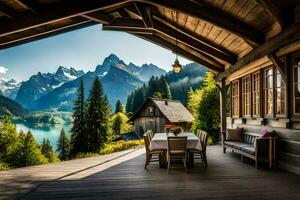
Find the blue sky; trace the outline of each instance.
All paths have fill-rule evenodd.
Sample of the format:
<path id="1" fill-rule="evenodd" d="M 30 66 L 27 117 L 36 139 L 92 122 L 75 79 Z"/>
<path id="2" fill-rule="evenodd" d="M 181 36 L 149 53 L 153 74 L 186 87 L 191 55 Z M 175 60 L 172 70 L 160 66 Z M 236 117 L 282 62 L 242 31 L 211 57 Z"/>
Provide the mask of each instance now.
<path id="1" fill-rule="evenodd" d="M 28 79 L 33 74 L 40 72 L 55 72 L 58 66 L 73 67 L 77 69 L 81 69 L 85 71 L 94 70 L 97 64 L 102 64 L 102 61 L 112 52 L 127 63 L 132 62 L 140 66 L 145 63 L 152 63 L 168 71 L 170 70 L 176 56 L 170 51 L 144 40 L 126 33 L 110 31 L 102 31 L 100 25 L 95 25 L 87 28 L 81 29 L 56 36 L 14 47 L 2 50 L 0 50 L 0 77 L 7 78 L 14 78 L 20 81 Z M 191 61 L 179 57 L 181 64 L 186 64 Z"/>

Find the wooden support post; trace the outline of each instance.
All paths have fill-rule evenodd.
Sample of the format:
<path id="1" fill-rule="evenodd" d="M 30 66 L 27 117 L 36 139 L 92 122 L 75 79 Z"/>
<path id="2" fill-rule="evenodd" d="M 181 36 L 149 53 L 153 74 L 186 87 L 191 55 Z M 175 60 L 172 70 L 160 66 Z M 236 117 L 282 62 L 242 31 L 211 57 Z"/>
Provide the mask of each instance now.
<path id="1" fill-rule="evenodd" d="M 287 80 L 286 71 L 287 71 L 285 66 L 284 63 L 281 62 L 276 56 L 274 52 L 270 54 L 269 53 L 268 58 L 271 60 L 275 67 L 280 73 L 286 85 L 287 82 Z"/>
<path id="2" fill-rule="evenodd" d="M 270 139 L 269 142 L 269 168 L 272 168 L 272 163 L 273 157 L 272 156 L 273 152 L 272 147 L 273 143 L 273 139 Z"/>
<path id="3" fill-rule="evenodd" d="M 221 132 L 226 132 L 226 97 L 229 87 L 229 85 L 225 85 L 225 80 L 222 80 L 220 86 L 218 86 L 220 93 L 220 114 L 221 120 L 220 118 L 221 126 Z"/>

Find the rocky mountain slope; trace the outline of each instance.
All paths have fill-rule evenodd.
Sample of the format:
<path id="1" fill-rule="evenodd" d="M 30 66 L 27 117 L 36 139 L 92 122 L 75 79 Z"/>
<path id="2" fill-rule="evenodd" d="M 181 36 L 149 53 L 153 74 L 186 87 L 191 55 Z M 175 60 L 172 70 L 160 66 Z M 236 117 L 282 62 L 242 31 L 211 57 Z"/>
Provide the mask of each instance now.
<path id="1" fill-rule="evenodd" d="M 63 84 L 67 82 L 75 79 L 79 77 L 85 73 L 81 70 L 78 70 L 78 71 L 73 68 L 68 69 L 61 66 L 60 66 L 55 73 L 43 73 L 39 72 L 39 73 L 30 77 L 28 81 L 22 82 L 22 83 L 16 97 L 16 101 L 23 105 L 24 107 L 29 108 L 30 108 L 32 103 L 36 100 L 42 96 L 59 87 Z"/>

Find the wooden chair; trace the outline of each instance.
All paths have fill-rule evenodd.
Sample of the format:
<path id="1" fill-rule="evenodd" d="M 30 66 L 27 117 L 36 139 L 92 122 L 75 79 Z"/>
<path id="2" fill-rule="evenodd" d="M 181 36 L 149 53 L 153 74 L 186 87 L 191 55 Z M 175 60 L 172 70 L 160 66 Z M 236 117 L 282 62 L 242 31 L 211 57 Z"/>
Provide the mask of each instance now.
<path id="1" fill-rule="evenodd" d="M 205 165 L 205 168 L 207 168 L 207 161 L 206 150 L 208 137 L 207 136 L 208 134 L 204 131 L 200 131 L 199 140 L 200 138 L 201 146 L 203 148 L 199 149 L 193 149 L 189 150 L 189 154 L 192 154 L 194 158 L 195 159 L 200 158 Z"/>
<path id="2" fill-rule="evenodd" d="M 199 130 L 194 134 L 200 139 L 201 130 Z"/>
<path id="3" fill-rule="evenodd" d="M 187 158 L 187 151 L 186 146 L 187 142 L 187 138 L 186 136 L 182 137 L 176 136 L 174 137 L 169 137 L 167 138 L 168 148 L 167 152 L 168 168 L 168 172 L 169 174 L 170 165 L 172 160 L 182 160 L 185 170 L 186 173 L 187 171 L 187 166 L 186 162 Z"/>
<path id="4" fill-rule="evenodd" d="M 147 132 L 146 132 L 149 136 L 150 142 L 154 136 L 154 134 L 152 130 L 147 130 Z"/>
<path id="5" fill-rule="evenodd" d="M 162 156 L 163 150 L 150 150 L 150 141 L 151 141 L 148 133 L 146 133 L 142 136 L 144 137 L 144 141 L 146 152 L 146 159 L 144 169 L 147 169 L 147 167 L 150 163 L 151 162 L 159 162 L 160 160 L 160 156 Z"/>

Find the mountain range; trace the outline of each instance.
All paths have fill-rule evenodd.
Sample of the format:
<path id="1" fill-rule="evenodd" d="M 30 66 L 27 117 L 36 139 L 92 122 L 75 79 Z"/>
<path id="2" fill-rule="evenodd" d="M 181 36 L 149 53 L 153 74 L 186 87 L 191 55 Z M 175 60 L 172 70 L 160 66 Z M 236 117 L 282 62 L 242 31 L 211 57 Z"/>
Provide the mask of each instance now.
<path id="1" fill-rule="evenodd" d="M 60 66 L 55 73 L 42 73 L 40 72 L 30 77 L 29 80 L 22 82 L 18 92 L 15 100 L 25 107 L 27 108 L 31 108 L 31 104 L 42 96 L 45 95 L 56 88 L 60 87 L 63 84 L 67 82 L 75 79 L 83 75 L 85 73 L 81 70 L 78 71 L 73 68 L 68 69 L 61 66 Z"/>
<path id="2" fill-rule="evenodd" d="M 0 78 L 0 95 L 2 95 L 11 99 L 15 99 L 20 87 L 21 83 L 16 81 L 15 79 L 11 79 L 9 80 L 4 78 Z"/>
<path id="3" fill-rule="evenodd" d="M 27 80 L 20 83 L 15 82 L 15 87 L 1 87 L 3 85 L 9 85 L 6 80 L 2 85 L 0 81 L 0 88 L 3 95 L 15 100 L 29 110 L 43 110 L 54 109 L 62 111 L 71 111 L 73 106 L 74 99 L 76 98 L 77 90 L 82 79 L 84 83 L 85 95 L 87 99 L 93 82 L 97 76 L 100 79 L 105 92 L 111 105 L 114 106 L 117 100 L 121 100 L 124 104 L 129 93 L 150 79 L 151 76 L 160 76 L 166 73 L 166 71 L 152 64 L 145 64 L 140 67 L 132 63 L 127 64 L 116 56 L 115 54 L 110 54 L 102 63 L 96 66 L 95 70 L 85 73 L 81 70 L 77 70 L 73 68 L 70 69 L 60 66 L 55 73 L 42 73 L 40 72 L 32 76 Z M 14 81 L 10 81 L 11 85 Z"/>

